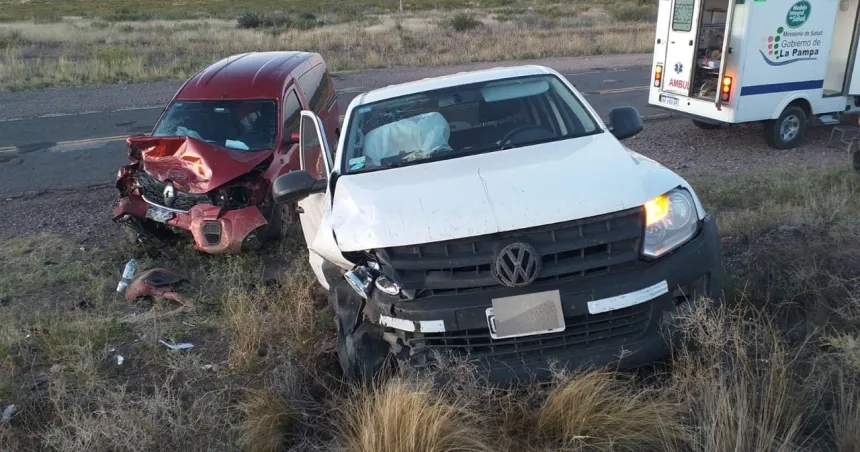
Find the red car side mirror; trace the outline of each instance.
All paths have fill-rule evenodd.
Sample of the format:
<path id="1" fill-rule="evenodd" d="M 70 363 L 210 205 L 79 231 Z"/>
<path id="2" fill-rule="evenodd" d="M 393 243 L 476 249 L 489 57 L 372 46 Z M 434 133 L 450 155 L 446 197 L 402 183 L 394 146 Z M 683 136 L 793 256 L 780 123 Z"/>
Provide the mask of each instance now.
<path id="1" fill-rule="evenodd" d="M 283 141 L 282 145 L 286 148 L 282 151 L 286 152 L 289 147 L 293 145 L 299 144 L 300 138 L 300 133 L 297 131 L 289 133 L 289 135 L 283 138 Z"/>

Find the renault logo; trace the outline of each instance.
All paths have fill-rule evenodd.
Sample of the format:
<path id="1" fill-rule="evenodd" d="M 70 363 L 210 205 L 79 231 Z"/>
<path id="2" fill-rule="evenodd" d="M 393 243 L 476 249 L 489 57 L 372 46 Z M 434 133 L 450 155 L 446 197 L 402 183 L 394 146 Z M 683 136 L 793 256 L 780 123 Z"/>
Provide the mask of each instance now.
<path id="1" fill-rule="evenodd" d="M 165 206 L 170 207 L 172 206 L 176 198 L 175 189 L 172 182 L 168 181 L 165 186 L 163 193 L 163 201 Z"/>
<path id="2" fill-rule="evenodd" d="M 503 285 L 510 287 L 526 286 L 534 282 L 540 274 L 542 263 L 541 257 L 534 247 L 526 243 L 518 242 L 507 245 L 501 249 L 496 256 L 493 268 L 493 276 Z"/>

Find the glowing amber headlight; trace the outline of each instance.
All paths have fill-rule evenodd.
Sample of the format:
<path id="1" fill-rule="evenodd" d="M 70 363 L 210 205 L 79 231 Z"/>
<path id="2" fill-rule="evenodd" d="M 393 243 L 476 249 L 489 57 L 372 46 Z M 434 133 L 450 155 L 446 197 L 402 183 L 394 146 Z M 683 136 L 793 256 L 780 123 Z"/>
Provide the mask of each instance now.
<path id="1" fill-rule="evenodd" d="M 669 197 L 665 194 L 646 202 L 645 206 L 646 212 L 646 226 L 649 226 L 658 222 L 665 218 L 669 211 Z"/>
<path id="2" fill-rule="evenodd" d="M 645 203 L 646 217 L 646 227 L 643 254 L 649 257 L 657 257 L 671 251 L 692 238 L 698 229 L 698 217 L 692 196 L 687 190 L 679 188 L 654 198 Z"/>

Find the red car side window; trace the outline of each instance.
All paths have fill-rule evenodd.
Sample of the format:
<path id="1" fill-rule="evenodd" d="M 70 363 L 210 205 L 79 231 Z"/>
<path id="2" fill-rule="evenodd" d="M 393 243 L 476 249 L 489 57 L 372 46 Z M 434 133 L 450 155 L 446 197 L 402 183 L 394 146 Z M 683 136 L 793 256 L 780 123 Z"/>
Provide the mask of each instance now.
<path id="1" fill-rule="evenodd" d="M 284 103 L 284 113 L 282 117 L 284 118 L 283 136 L 288 139 L 291 133 L 299 130 L 301 107 L 300 102 L 295 90 L 291 90 L 287 96 Z"/>

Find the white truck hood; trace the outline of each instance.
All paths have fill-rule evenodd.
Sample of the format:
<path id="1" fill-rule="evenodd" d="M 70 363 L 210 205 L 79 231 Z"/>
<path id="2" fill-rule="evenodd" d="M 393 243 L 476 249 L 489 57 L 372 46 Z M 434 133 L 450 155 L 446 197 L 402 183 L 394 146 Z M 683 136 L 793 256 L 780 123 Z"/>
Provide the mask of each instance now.
<path id="1" fill-rule="evenodd" d="M 330 221 L 339 247 L 344 252 L 449 240 L 538 226 L 593 216 L 635 207 L 678 186 L 690 187 L 683 179 L 658 163 L 625 148 L 610 132 L 585 137 L 544 144 L 340 177 L 336 184 Z M 698 198 L 694 197 L 701 217 L 703 210 Z"/>

